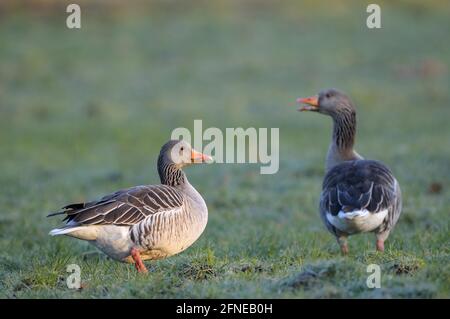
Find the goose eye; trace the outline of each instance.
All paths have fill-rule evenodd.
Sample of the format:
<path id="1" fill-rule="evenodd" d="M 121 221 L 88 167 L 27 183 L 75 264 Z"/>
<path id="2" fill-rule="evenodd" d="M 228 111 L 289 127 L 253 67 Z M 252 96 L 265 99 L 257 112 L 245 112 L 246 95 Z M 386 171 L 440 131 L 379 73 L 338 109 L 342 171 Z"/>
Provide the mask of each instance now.
<path id="1" fill-rule="evenodd" d="M 326 98 L 330 98 L 331 97 L 330 93 L 327 93 L 326 96 Z"/>
<path id="2" fill-rule="evenodd" d="M 181 146 L 180 151 L 183 151 L 184 149 L 184 147 L 182 147 Z"/>

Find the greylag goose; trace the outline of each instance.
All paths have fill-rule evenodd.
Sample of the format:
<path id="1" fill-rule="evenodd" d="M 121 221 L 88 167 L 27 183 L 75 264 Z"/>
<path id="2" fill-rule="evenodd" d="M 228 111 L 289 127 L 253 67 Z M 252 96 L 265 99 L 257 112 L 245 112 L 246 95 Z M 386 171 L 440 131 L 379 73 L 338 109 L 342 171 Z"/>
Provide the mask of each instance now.
<path id="1" fill-rule="evenodd" d="M 312 97 L 297 99 L 297 102 L 303 104 L 298 111 L 312 111 L 330 116 L 334 124 L 332 138 L 326 159 L 326 174 L 323 181 L 320 203 L 320 215 L 327 228 L 336 238 L 344 255 L 348 253 L 347 237 L 354 234 L 365 232 L 374 232 L 377 238 L 376 247 L 378 251 L 384 251 L 384 243 L 401 215 L 402 199 L 399 184 L 388 167 L 378 161 L 366 160 L 353 149 L 356 131 L 356 113 L 352 101 L 343 93 L 335 89 L 327 89 Z"/>
<path id="2" fill-rule="evenodd" d="M 134 263 L 138 272 L 148 272 L 142 260 L 165 258 L 181 252 L 194 243 L 200 236 L 206 227 L 208 216 L 208 211 L 204 199 L 189 182 L 182 168 L 193 163 L 201 163 L 211 161 L 211 157 L 196 151 L 185 141 L 171 140 L 164 145 L 161 149 L 157 163 L 161 184 L 157 185 L 144 185 L 121 190 L 103 197 L 99 200 L 90 202 L 71 204 L 64 207 L 62 211 L 48 215 L 50 216 L 65 214 L 66 226 L 51 230 L 49 235 L 66 235 L 90 242 L 103 252 L 113 259 L 125 262 Z"/>

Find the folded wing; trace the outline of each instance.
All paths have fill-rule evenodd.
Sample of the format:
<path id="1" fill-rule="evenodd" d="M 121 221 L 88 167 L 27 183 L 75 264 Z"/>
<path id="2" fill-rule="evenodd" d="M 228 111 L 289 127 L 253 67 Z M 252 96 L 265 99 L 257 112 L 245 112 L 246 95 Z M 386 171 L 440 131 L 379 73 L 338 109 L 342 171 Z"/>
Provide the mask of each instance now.
<path id="1" fill-rule="evenodd" d="M 63 211 L 48 215 L 51 216 L 61 214 L 66 214 L 66 220 L 68 224 L 87 225 L 106 225 L 110 224 L 117 225 L 135 225 L 150 215 L 165 211 L 170 211 L 179 208 L 183 205 L 184 195 L 177 190 L 169 186 L 163 185 L 147 185 L 145 186 L 138 186 L 118 191 L 112 194 L 105 196 L 97 201 L 73 204 L 64 207 Z"/>
<path id="2" fill-rule="evenodd" d="M 385 210 L 392 206 L 395 202 L 397 182 L 391 172 L 386 166 L 379 162 L 370 160 L 357 160 L 355 161 L 346 162 L 336 166 L 328 172 L 324 179 L 321 202 L 321 206 L 329 213 L 336 216 L 341 210 L 345 212 L 366 209 L 373 214 Z"/>

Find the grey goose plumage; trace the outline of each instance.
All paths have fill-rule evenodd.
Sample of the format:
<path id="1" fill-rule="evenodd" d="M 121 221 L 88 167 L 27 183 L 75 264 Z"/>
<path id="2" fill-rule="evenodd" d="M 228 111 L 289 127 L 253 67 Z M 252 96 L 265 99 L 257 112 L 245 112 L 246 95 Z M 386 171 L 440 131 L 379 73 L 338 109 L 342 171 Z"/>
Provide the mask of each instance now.
<path id="1" fill-rule="evenodd" d="M 377 240 L 376 246 L 379 251 L 384 251 L 384 242 L 397 222 L 401 213 L 402 201 L 400 186 L 388 167 L 379 161 L 366 160 L 353 149 L 356 131 L 356 112 L 352 102 L 345 94 L 335 89 L 321 91 L 318 96 L 298 99 L 298 103 L 305 104 L 298 110 L 318 112 L 330 116 L 333 120 L 333 133 L 326 160 L 326 174 L 323 182 L 319 208 L 321 217 L 328 230 L 336 237 L 343 253 L 348 253 L 347 236 L 363 232 L 375 232 Z"/>
<path id="2" fill-rule="evenodd" d="M 208 213 L 206 205 L 202 197 L 189 182 L 182 168 L 187 165 L 194 163 L 201 163 L 211 159 L 207 156 L 197 152 L 185 141 L 172 140 L 165 144 L 161 149 L 157 165 L 160 178 L 162 185 L 144 185 L 121 190 L 103 197 L 97 201 L 73 204 L 65 206 L 61 212 L 53 213 L 48 216 L 65 214 L 66 226 L 51 231 L 50 235 L 66 235 L 89 241 L 113 259 L 134 263 L 138 271 L 147 272 L 142 260 L 165 258 L 183 251 L 196 241 L 203 231 L 207 222 Z"/>

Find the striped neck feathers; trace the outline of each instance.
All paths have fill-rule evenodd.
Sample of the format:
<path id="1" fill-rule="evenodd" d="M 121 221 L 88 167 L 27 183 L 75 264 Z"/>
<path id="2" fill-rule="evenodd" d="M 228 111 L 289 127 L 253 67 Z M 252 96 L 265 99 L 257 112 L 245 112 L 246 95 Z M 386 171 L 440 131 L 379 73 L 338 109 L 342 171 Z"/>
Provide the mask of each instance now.
<path id="1" fill-rule="evenodd" d="M 333 122 L 333 132 L 332 139 L 327 157 L 327 170 L 344 161 L 354 160 L 363 158 L 353 150 L 355 140 L 356 130 L 356 114 L 354 109 L 346 108 L 347 109 L 342 109 L 337 113 L 332 114 Z"/>
<path id="2" fill-rule="evenodd" d="M 340 112 L 332 115 L 333 121 L 334 122 L 333 129 L 332 143 L 334 143 L 338 151 L 344 152 L 353 150 L 356 132 L 356 112 L 352 109 L 341 109 Z"/>
<path id="3" fill-rule="evenodd" d="M 185 174 L 176 164 L 172 163 L 164 162 L 161 157 L 158 160 L 158 171 L 160 178 L 162 184 L 170 186 L 177 186 L 182 185 L 187 182 L 187 178 Z"/>

